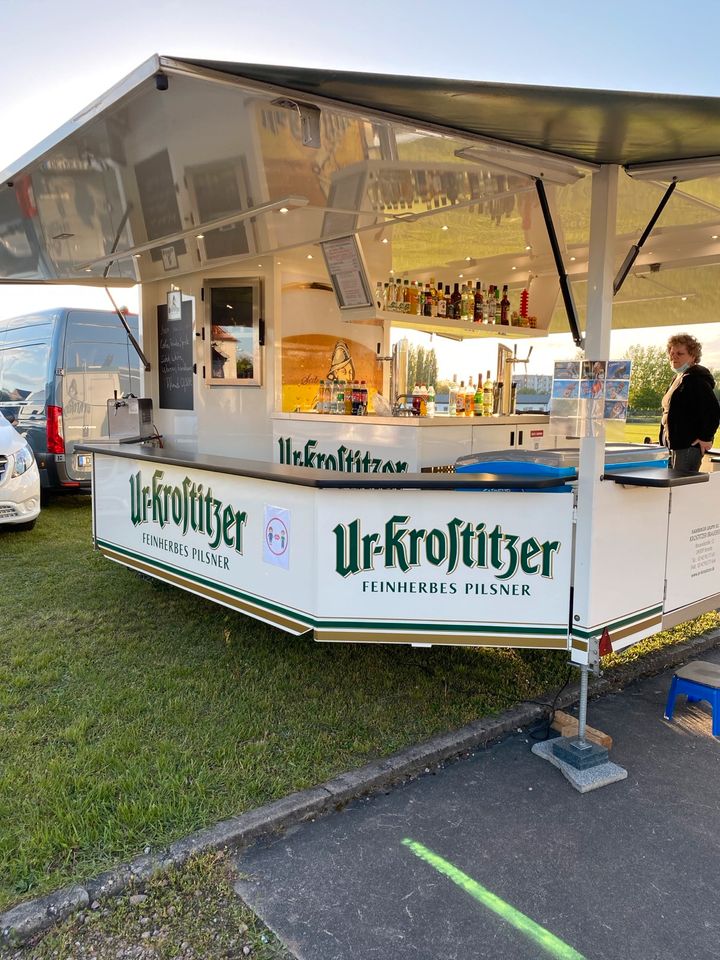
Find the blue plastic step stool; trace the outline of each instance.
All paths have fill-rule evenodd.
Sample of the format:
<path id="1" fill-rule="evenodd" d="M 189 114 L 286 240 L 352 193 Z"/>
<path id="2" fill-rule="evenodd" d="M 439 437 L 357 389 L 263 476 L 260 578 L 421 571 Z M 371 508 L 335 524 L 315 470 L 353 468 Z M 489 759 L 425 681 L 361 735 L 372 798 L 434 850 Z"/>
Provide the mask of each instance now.
<path id="1" fill-rule="evenodd" d="M 695 661 L 680 668 L 673 676 L 668 696 L 664 715 L 666 720 L 671 720 L 673 713 L 676 697 L 680 694 L 685 694 L 689 703 L 705 700 L 710 703 L 712 710 L 712 736 L 720 736 L 720 665 L 704 661 Z"/>

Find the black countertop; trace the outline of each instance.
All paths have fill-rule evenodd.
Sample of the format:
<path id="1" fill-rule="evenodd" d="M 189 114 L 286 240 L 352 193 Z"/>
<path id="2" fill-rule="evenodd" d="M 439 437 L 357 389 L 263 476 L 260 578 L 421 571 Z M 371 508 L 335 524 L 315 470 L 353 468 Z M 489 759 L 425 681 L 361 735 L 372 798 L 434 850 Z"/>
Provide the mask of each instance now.
<path id="1" fill-rule="evenodd" d="M 472 473 L 351 473 L 281 465 L 262 461 L 246 460 L 188 452 L 179 453 L 137 443 L 93 442 L 74 445 L 76 451 L 144 461 L 160 467 L 169 465 L 202 470 L 321 489 L 343 488 L 366 489 L 483 490 L 537 490 L 564 485 L 566 481 L 550 477 Z"/>
<path id="2" fill-rule="evenodd" d="M 689 473 L 669 468 L 654 468 L 612 472 L 603 474 L 602 479 L 624 485 L 667 488 L 683 485 L 706 482 L 710 479 L 708 473 Z"/>

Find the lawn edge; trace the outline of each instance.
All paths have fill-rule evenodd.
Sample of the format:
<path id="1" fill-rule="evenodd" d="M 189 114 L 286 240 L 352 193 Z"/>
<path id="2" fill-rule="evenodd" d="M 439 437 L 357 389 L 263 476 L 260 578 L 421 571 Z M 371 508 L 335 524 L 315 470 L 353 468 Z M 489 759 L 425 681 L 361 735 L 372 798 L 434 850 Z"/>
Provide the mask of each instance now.
<path id="1" fill-rule="evenodd" d="M 454 759 L 475 748 L 486 746 L 521 728 L 548 716 L 550 705 L 526 701 L 500 714 L 491 715 L 335 777 L 317 786 L 296 792 L 265 805 L 199 830 L 159 851 L 137 857 L 82 883 L 71 884 L 41 897 L 20 903 L 0 914 L 0 945 L 21 946 L 94 902 L 118 896 L 186 863 L 192 856 L 211 851 L 237 849 L 253 841 L 308 819 L 336 810 L 353 799 L 378 792 L 423 772 L 431 766 Z M 590 696 L 594 699 L 619 690 L 636 680 L 658 674 L 720 644 L 720 629 L 716 628 L 691 639 L 651 653 L 635 661 L 617 666 L 608 674 L 590 681 Z M 568 708 L 577 702 L 579 687 L 573 683 L 557 698 L 556 709 Z"/>

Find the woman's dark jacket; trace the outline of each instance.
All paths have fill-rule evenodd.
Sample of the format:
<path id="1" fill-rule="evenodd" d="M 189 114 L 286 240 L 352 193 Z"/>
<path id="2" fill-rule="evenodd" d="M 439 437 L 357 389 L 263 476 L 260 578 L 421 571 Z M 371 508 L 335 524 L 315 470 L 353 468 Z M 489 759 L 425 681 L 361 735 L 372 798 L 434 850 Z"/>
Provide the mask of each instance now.
<path id="1" fill-rule="evenodd" d="M 708 369 L 698 364 L 693 364 L 684 374 L 681 382 L 672 394 L 668 414 L 668 426 L 669 444 L 664 436 L 661 428 L 660 442 L 666 444 L 671 449 L 682 449 L 690 447 L 697 439 L 711 442 L 720 424 L 720 407 L 713 391 L 715 384 L 714 378 Z"/>

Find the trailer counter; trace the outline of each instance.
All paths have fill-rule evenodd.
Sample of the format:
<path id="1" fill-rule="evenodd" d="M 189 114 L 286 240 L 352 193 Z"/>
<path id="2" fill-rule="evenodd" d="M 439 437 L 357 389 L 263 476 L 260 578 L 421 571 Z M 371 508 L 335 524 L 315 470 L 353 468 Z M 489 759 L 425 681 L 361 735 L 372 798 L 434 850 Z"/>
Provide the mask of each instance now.
<path id="1" fill-rule="evenodd" d="M 614 651 L 720 605 L 720 474 L 683 475 L 663 468 L 608 473 L 599 488 L 595 536 L 590 557 L 575 557 L 575 477 L 487 473 L 351 473 L 161 450 L 141 444 L 91 444 L 77 448 L 93 454 L 93 532 L 95 545 L 107 558 L 299 635 L 311 631 L 317 640 L 569 649 L 576 662 L 588 657 L 589 639 L 606 633 Z M 572 591 L 579 561 L 592 565 L 589 591 Z"/>
<path id="2" fill-rule="evenodd" d="M 573 495 L 568 485 L 566 494 L 544 494 L 543 488 L 558 486 L 555 479 L 521 476 L 426 474 L 353 474 L 173 452 L 132 444 L 87 444 L 82 449 L 93 454 L 93 533 L 96 547 L 110 559 L 273 624 L 295 635 L 311 631 L 318 640 L 414 643 L 441 643 L 567 649 L 567 615 L 571 576 Z"/>

